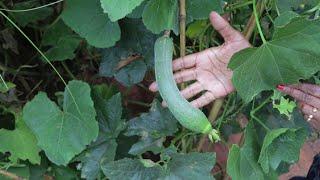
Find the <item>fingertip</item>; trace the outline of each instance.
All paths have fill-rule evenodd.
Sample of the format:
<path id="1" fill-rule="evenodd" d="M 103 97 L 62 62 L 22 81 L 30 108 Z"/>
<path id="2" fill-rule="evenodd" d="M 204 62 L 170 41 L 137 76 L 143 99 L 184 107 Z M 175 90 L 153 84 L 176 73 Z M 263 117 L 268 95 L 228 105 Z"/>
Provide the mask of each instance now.
<path id="1" fill-rule="evenodd" d="M 154 81 L 149 87 L 149 90 L 153 92 L 156 92 L 158 89 L 157 85 Z"/>

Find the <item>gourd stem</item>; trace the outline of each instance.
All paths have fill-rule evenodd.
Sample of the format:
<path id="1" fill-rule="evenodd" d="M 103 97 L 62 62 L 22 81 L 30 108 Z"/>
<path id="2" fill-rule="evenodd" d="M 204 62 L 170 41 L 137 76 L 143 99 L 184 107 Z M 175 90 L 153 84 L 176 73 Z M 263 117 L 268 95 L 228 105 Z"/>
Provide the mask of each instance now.
<path id="1" fill-rule="evenodd" d="M 256 0 L 253 0 L 253 11 L 255 18 L 257 29 L 258 27 L 259 34 L 264 44 L 265 43 L 267 42 L 262 31 L 261 25 L 260 24 L 259 17 L 256 6 L 257 6 L 256 4 Z"/>

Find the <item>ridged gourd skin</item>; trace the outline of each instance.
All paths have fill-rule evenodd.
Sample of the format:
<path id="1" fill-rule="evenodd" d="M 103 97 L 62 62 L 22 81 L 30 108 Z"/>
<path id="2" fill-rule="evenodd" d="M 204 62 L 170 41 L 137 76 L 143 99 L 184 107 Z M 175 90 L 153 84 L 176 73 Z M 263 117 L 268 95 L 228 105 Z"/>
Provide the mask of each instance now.
<path id="1" fill-rule="evenodd" d="M 155 44 L 155 66 L 156 82 L 157 82 L 160 94 L 166 102 L 169 109 L 175 117 L 181 124 L 181 125 L 190 130 L 200 133 L 209 134 L 209 138 L 217 140 L 219 136 L 218 137 L 217 131 L 213 129 L 210 123 L 204 113 L 198 109 L 192 107 L 190 103 L 181 95 L 179 90 L 174 79 L 172 69 L 173 43 L 172 38 L 165 36 L 158 38 Z"/>

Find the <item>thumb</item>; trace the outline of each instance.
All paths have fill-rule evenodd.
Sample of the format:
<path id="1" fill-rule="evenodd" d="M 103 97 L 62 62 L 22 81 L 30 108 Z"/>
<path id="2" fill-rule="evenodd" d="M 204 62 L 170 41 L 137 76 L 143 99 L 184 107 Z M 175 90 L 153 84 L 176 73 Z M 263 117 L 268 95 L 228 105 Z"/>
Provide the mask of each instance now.
<path id="1" fill-rule="evenodd" d="M 210 17 L 211 24 L 213 25 L 214 29 L 216 29 L 222 36 L 226 42 L 229 41 L 239 41 L 244 39 L 244 38 L 240 32 L 236 30 L 230 25 L 228 21 L 227 21 L 216 12 L 211 12 Z"/>

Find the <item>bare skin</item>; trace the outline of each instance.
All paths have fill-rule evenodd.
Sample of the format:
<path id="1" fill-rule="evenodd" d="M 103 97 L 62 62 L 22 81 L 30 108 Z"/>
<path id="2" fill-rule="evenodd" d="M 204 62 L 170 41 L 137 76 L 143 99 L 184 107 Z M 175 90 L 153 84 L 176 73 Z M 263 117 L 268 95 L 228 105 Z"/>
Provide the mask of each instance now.
<path id="1" fill-rule="evenodd" d="M 208 104 L 214 100 L 225 96 L 234 91 L 234 88 L 231 81 L 232 76 L 232 72 L 227 66 L 233 54 L 243 49 L 250 47 L 250 44 L 239 31 L 233 29 L 231 25 L 223 18 L 218 14 L 213 11 L 210 15 L 210 19 L 213 26 L 222 36 L 226 40 L 224 44 L 218 47 L 213 47 L 197 53 L 186 56 L 182 58 L 179 58 L 173 61 L 173 65 L 174 77 L 177 83 L 181 83 L 194 80 L 196 81 L 180 92 L 187 99 L 189 99 L 204 91 L 206 92 L 197 99 L 191 102 L 194 107 L 199 108 Z M 150 85 L 149 89 L 155 93 L 158 89 L 155 82 Z"/>
<path id="2" fill-rule="evenodd" d="M 311 84 L 299 84 L 297 85 L 290 85 L 286 86 L 284 85 L 280 85 L 278 86 L 278 90 L 286 94 L 291 96 L 296 99 L 299 103 L 299 106 L 301 110 L 304 115 L 305 119 L 309 121 L 312 126 L 317 129 L 320 129 L 320 86 Z"/>
<path id="3" fill-rule="evenodd" d="M 227 66 L 232 56 L 237 52 L 251 46 L 250 44 L 239 31 L 236 30 L 223 18 L 218 14 L 213 11 L 210 15 L 210 20 L 214 28 L 221 34 L 225 41 L 225 43 L 218 47 L 213 47 L 200 52 L 189 55 L 182 58 L 179 58 L 173 61 L 173 65 L 174 77 L 177 83 L 181 83 L 191 81 L 196 81 L 180 92 L 187 100 L 205 91 L 205 93 L 197 99 L 193 100 L 191 103 L 193 107 L 200 108 L 210 103 L 215 99 L 223 97 L 227 95 L 235 90 L 231 82 L 232 72 Z M 299 106 L 305 115 L 306 120 L 309 120 L 314 127 L 320 127 L 320 86 L 308 84 L 302 84 L 298 85 L 293 85 L 287 86 L 281 85 L 277 86 L 279 90 L 293 97 L 299 101 Z M 155 93 L 158 89 L 155 82 L 150 85 L 149 89 Z M 311 114 L 313 118 L 309 118 Z"/>

